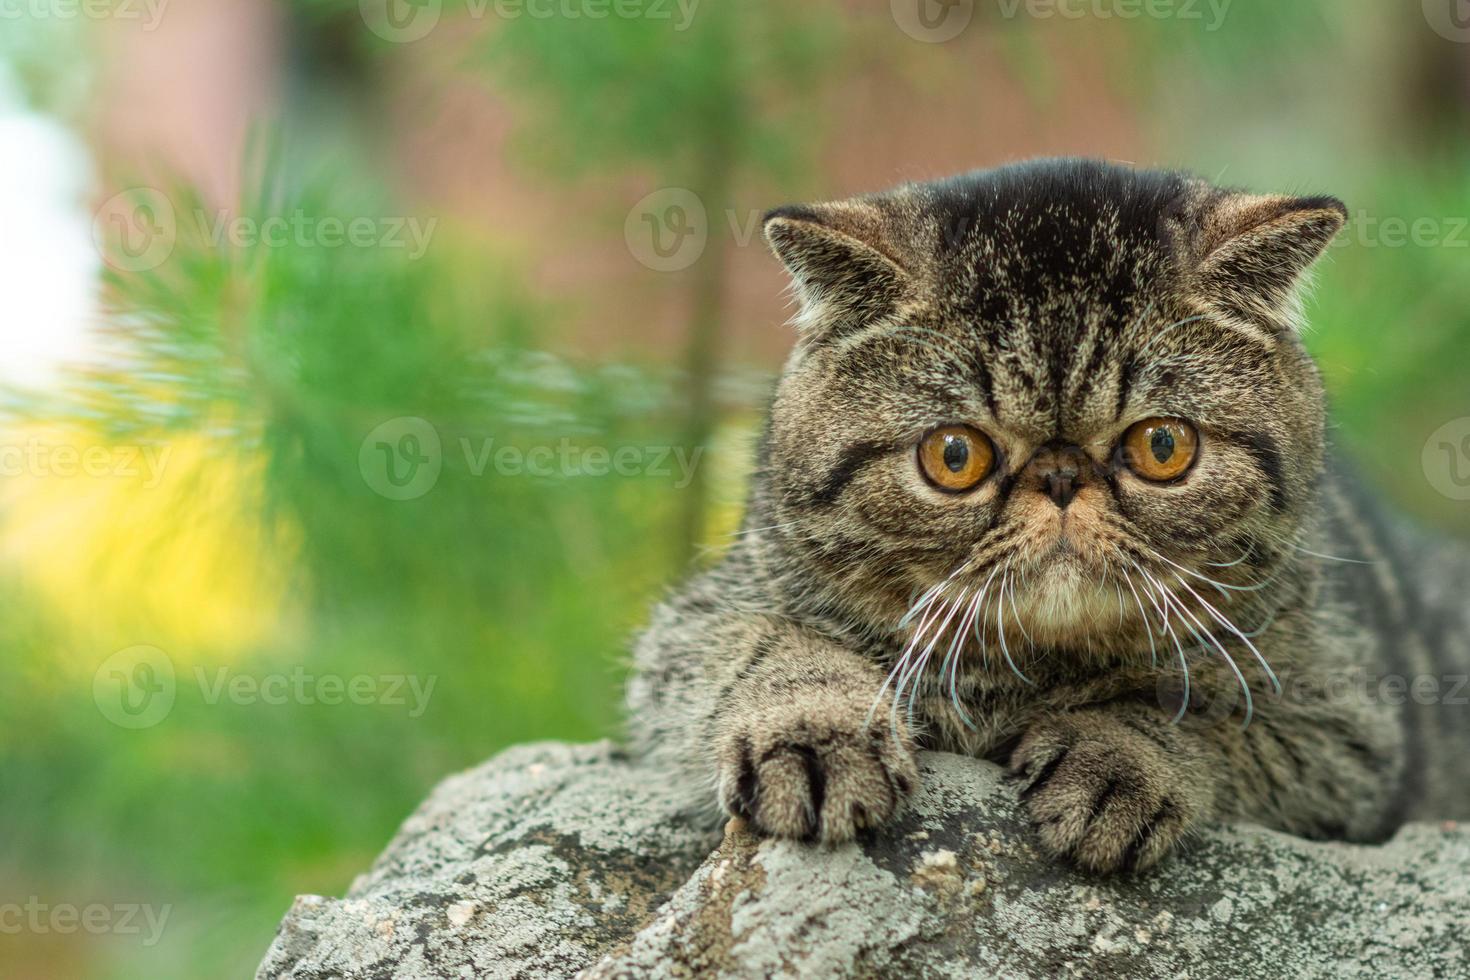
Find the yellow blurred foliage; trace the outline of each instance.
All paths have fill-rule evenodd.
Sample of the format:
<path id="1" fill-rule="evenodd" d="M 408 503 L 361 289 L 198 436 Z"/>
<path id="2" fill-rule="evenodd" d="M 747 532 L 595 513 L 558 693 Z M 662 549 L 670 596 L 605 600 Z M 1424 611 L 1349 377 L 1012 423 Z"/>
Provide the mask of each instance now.
<path id="1" fill-rule="evenodd" d="M 31 426 L 0 437 L 0 559 L 28 597 L 44 602 L 69 633 L 66 645 L 85 661 L 60 667 L 81 672 L 92 669 L 94 657 L 135 643 L 161 647 L 178 663 L 227 661 L 277 635 L 287 617 L 287 578 L 299 538 L 286 528 L 264 528 L 258 506 L 262 477 L 260 461 L 222 450 L 200 435 L 165 436 L 155 442 L 122 445 L 81 429 Z"/>

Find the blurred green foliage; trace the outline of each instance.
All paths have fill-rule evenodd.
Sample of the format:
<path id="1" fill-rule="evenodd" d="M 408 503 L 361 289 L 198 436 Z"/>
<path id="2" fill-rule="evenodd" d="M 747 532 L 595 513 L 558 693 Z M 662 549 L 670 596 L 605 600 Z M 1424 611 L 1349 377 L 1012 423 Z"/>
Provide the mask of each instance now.
<path id="1" fill-rule="evenodd" d="M 691 190 L 704 209 L 710 230 L 699 261 L 686 277 L 691 306 L 683 362 L 685 383 L 683 444 L 708 445 L 719 422 L 713 394 L 726 325 L 727 247 L 720 220 L 734 204 L 735 188 L 753 177 L 780 176 L 791 182 L 818 137 L 822 85 L 841 77 L 845 24 L 821 6 L 799 6 L 777 0 L 747 0 L 742 4 L 649 8 L 669 14 L 663 17 L 555 18 L 522 15 L 497 26 L 481 45 L 483 62 L 504 91 L 515 92 L 529 112 L 521 128 L 519 148 L 534 166 L 568 178 L 594 173 L 604 180 L 630 167 L 656 176 L 656 187 Z M 675 542 L 675 563 L 687 563 L 704 534 L 710 493 L 701 470 L 684 490 Z"/>
<path id="2" fill-rule="evenodd" d="M 514 741 L 606 735 L 617 730 L 622 652 L 648 595 L 672 572 L 648 545 L 666 526 L 680 471 L 584 477 L 578 462 L 545 478 L 496 465 L 492 452 L 508 447 L 632 447 L 643 461 L 672 441 L 667 378 L 656 368 L 580 363 L 528 347 L 551 342 L 547 309 L 523 290 L 509 258 L 489 277 L 439 241 L 418 261 L 380 247 L 220 247 L 211 240 L 212 215 L 182 187 L 169 195 L 179 216 L 179 242 L 158 270 L 108 276 L 108 356 L 45 398 L 12 397 L 12 415 L 66 433 L 101 432 L 111 444 L 204 440 L 198 471 L 234 473 L 223 497 L 197 489 L 191 469 L 157 491 L 173 494 L 163 526 L 118 528 L 117 536 L 150 533 L 200 550 L 216 546 L 211 509 L 233 507 L 266 532 L 238 561 L 271 564 L 282 577 L 257 614 L 267 625 L 248 648 L 223 635 L 190 650 L 169 643 L 170 624 L 109 609 L 108 596 L 82 597 L 50 618 L 47 603 L 13 582 L 5 589 L 7 659 L 71 672 L 79 683 L 0 685 L 0 732 L 6 746 L 0 797 L 29 802 L 7 812 L 0 864 L 51 877 L 52 891 L 136 888 L 175 908 L 170 939 L 195 957 L 179 976 L 232 976 L 255 959 L 290 893 L 341 888 L 434 781 Z M 112 649 L 77 648 L 96 631 L 113 637 L 114 650 L 142 641 L 163 648 L 177 667 L 177 702 L 163 721 L 139 732 L 112 727 L 93 703 L 90 673 Z M 260 678 L 300 670 L 315 676 L 409 677 L 430 695 L 421 716 L 409 705 L 240 704 L 208 696 L 222 670 Z M 359 451 L 376 426 L 401 416 L 427 419 L 442 439 L 443 472 L 425 497 L 388 500 L 365 478 Z M 387 215 L 394 209 L 370 192 L 351 194 L 340 173 L 262 194 L 238 208 L 237 217 Z M 201 610 L 219 599 L 203 581 L 181 585 Z M 109 540 L 58 542 L 106 562 Z M 144 971 L 129 960 L 121 975 L 173 976 L 155 963 Z M 243 919 L 221 933 L 210 919 L 227 908 Z M 117 524 L 127 524 L 126 503 L 101 501 Z M 135 569 L 145 592 L 157 570 Z M 63 621 L 66 615 L 90 617 L 84 629 Z"/>

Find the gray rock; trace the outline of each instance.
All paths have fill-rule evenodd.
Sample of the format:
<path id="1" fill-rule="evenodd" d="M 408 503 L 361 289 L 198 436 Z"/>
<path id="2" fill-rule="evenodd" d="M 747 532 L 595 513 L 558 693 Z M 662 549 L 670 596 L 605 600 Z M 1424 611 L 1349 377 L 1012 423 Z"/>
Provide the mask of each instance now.
<path id="1" fill-rule="evenodd" d="M 943 753 L 922 756 L 923 789 L 896 827 L 856 844 L 834 849 L 756 839 L 733 821 L 722 836 L 693 827 L 660 777 L 623 759 L 608 742 L 585 746 L 546 744 L 519 747 L 441 785 L 344 899 L 297 898 L 256 978 L 397 978 L 725 976 L 1182 977 L 1470 977 L 1470 832 L 1449 826 L 1413 825 L 1382 848 L 1313 843 L 1250 827 L 1212 828 L 1191 849 L 1154 872 L 1128 878 L 1094 879 L 1048 861 L 1036 852 L 1012 791 L 991 765 Z"/>

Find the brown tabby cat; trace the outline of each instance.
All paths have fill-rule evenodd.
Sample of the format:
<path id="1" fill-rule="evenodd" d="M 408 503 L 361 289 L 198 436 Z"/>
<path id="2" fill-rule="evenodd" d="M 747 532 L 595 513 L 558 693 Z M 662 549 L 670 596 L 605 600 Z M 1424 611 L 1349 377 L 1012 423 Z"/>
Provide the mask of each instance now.
<path id="1" fill-rule="evenodd" d="M 635 740 L 697 794 L 771 835 L 836 842 L 888 821 L 917 784 L 916 746 L 966 753 L 1008 764 L 1047 851 L 1098 871 L 1153 865 L 1203 821 L 1241 818 L 1314 838 L 1381 839 L 1409 815 L 1470 816 L 1470 725 L 1465 558 L 1386 523 L 1325 460 L 1323 386 L 1300 340 L 1299 282 L 1347 218 L 1337 199 L 1246 195 L 1178 174 L 1064 159 L 1006 167 L 832 204 L 778 209 L 765 218 L 765 235 L 796 281 L 801 337 L 776 391 L 742 535 L 722 561 L 660 606 L 639 645 L 630 699 Z"/>

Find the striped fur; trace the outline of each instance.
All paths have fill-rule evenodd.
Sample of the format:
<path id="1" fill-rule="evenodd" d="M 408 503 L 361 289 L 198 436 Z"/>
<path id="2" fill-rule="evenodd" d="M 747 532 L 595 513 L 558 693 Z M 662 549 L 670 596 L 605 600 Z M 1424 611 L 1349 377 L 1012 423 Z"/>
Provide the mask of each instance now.
<path id="1" fill-rule="evenodd" d="M 1470 785 L 1455 761 L 1470 745 L 1469 634 L 1463 602 L 1470 566 L 1460 549 L 1419 538 L 1385 515 L 1326 457 L 1324 399 L 1317 370 L 1299 341 L 1301 283 L 1347 215 L 1336 199 L 1263 196 L 1216 188 L 1186 175 L 1067 160 L 1012 166 L 832 204 L 775 210 L 766 220 L 766 237 L 794 277 L 801 333 L 775 394 L 742 533 L 722 561 L 661 603 L 638 645 L 629 694 L 634 741 L 690 790 L 692 804 L 716 804 L 770 834 L 839 842 L 889 819 L 914 787 L 916 746 L 963 752 L 1009 765 L 1049 852 L 1097 871 L 1147 866 L 1163 858 L 1202 821 L 1241 818 L 1315 838 L 1381 839 L 1408 816 L 1470 817 Z M 997 470 L 970 493 L 942 494 L 919 475 L 914 447 L 926 431 L 950 422 L 976 426 L 995 442 Z M 1186 418 L 1201 432 L 1199 458 L 1181 478 L 1159 485 L 1135 476 L 1118 448 L 1129 425 L 1150 415 Z M 1080 462 L 1078 494 L 1063 508 L 1045 494 L 1039 467 L 1062 448 Z"/>

